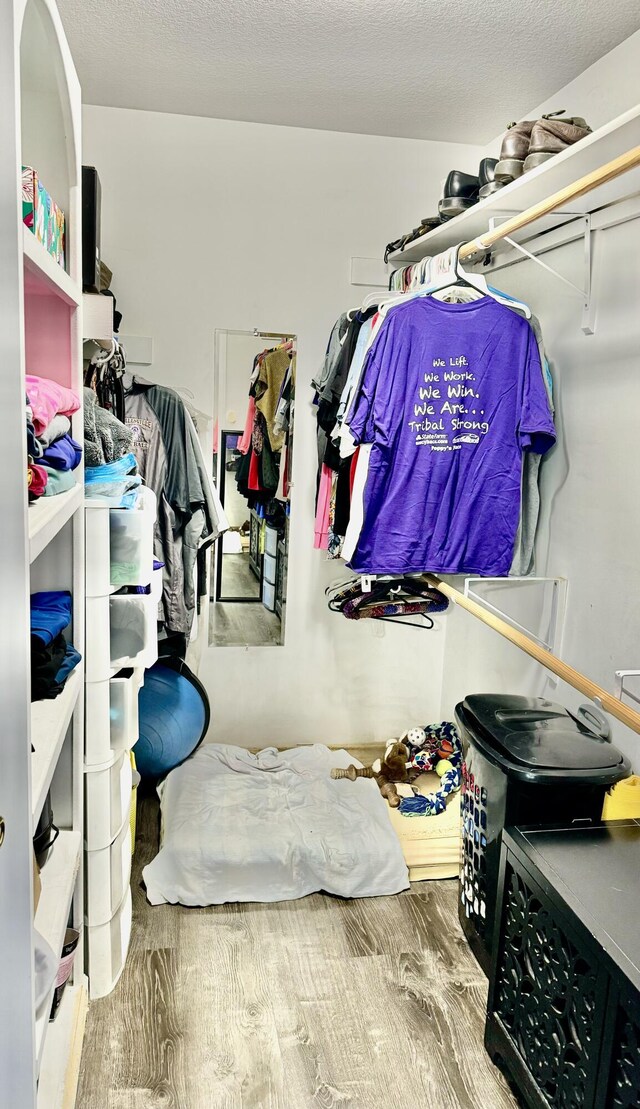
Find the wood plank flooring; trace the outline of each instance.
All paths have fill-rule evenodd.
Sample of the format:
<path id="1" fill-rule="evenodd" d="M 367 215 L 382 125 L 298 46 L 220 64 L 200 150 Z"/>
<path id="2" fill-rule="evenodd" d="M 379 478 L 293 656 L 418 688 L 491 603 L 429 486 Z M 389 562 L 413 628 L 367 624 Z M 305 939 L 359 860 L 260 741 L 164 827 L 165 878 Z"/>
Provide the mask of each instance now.
<path id="1" fill-rule="evenodd" d="M 276 646 L 282 643 L 282 624 L 277 614 L 268 610 L 260 600 L 260 584 L 250 568 L 248 554 L 225 554 L 223 558 L 223 596 L 258 598 L 252 602 L 230 602 L 224 601 L 212 602 L 210 608 L 209 641 L 211 646 Z"/>
<path id="2" fill-rule="evenodd" d="M 248 904 L 199 909 L 148 905 L 140 884 L 141 870 L 157 851 L 158 807 L 155 798 L 140 798 L 138 843 L 134 863 L 134 917 L 130 955 L 123 976 L 111 997 L 90 1004 L 77 1103 L 78 1109 L 465 1109 L 515 1109 L 517 1102 L 482 1048 L 486 981 L 466 945 L 456 917 L 457 882 L 423 882 L 397 897 L 345 901 L 320 894 L 275 905 Z"/>

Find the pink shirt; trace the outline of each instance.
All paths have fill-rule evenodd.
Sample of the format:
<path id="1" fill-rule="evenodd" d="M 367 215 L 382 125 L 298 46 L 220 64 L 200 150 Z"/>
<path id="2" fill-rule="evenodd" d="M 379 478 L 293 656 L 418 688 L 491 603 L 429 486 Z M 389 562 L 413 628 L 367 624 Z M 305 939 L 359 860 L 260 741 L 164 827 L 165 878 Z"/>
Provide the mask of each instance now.
<path id="1" fill-rule="evenodd" d="M 80 408 L 80 400 L 75 392 L 51 380 L 31 375 L 25 375 L 26 390 L 33 413 L 33 421 L 36 436 L 40 435 L 47 427 L 56 414 L 61 414 L 69 416 Z"/>

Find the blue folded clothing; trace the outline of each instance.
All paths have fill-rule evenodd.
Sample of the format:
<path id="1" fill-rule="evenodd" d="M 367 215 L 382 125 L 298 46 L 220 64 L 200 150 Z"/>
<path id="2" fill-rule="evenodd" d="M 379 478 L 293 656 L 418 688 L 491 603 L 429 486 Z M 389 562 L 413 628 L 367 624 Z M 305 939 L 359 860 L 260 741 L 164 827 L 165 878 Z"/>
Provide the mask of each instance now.
<path id="1" fill-rule="evenodd" d="M 82 448 L 69 434 L 65 434 L 50 445 L 44 450 L 43 458 L 47 465 L 58 470 L 66 471 L 75 469 L 80 463 L 82 456 Z"/>
<path id="2" fill-rule="evenodd" d="M 138 495 L 137 491 L 142 482 L 141 477 L 136 473 L 137 465 L 134 453 L 130 453 L 117 461 L 98 466 L 85 468 L 85 494 L 87 498 L 98 500 L 113 507 L 134 508 Z"/>
<path id="3" fill-rule="evenodd" d="M 70 673 L 74 670 L 81 660 L 82 656 L 71 643 L 67 643 L 65 656 L 55 678 L 56 685 L 63 685 Z"/>
<path id="4" fill-rule="evenodd" d="M 45 646 L 49 646 L 53 641 L 69 624 L 71 620 L 71 593 L 67 591 L 43 591 L 31 595 L 30 602 L 30 615 L 31 635 L 37 639 Z"/>

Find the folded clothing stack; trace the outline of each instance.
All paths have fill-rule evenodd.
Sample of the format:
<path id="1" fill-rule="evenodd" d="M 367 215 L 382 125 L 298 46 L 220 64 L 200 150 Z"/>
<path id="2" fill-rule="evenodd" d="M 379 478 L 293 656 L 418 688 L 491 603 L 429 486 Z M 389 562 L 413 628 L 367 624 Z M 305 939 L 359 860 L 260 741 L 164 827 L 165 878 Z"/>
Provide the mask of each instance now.
<path id="1" fill-rule="evenodd" d="M 80 463 L 82 456 L 82 448 L 70 435 L 71 425 L 69 417 L 80 408 L 80 401 L 76 393 L 48 379 L 26 375 L 26 411 L 28 458 L 28 488 L 30 501 L 64 492 L 72 488 L 76 482 L 72 472 Z"/>
<path id="2" fill-rule="evenodd" d="M 96 466 L 86 466 L 85 471 L 85 497 L 115 508 L 134 508 L 138 498 L 138 489 L 143 481 L 137 472 L 137 462 L 134 454 L 130 453 L 114 462 Z"/>
<path id="3" fill-rule="evenodd" d="M 31 629 L 31 700 L 53 699 L 61 692 L 68 676 L 81 660 L 80 654 L 65 638 L 63 633 L 71 621 L 71 594 L 67 591 L 46 591 L 32 594 L 30 619 Z"/>

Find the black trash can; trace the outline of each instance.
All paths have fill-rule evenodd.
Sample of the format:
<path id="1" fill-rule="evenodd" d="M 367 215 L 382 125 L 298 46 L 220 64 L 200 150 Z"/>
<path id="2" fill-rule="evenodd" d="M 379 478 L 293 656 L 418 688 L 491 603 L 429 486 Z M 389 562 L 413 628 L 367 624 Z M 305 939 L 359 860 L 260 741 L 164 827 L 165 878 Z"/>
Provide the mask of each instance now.
<path id="1" fill-rule="evenodd" d="M 505 695 L 471 695 L 457 706 L 455 712 L 464 751 L 461 812 L 462 828 L 459 916 L 465 935 L 482 968 L 488 975 L 490 971 L 502 828 L 521 825 L 546 825 L 583 820 L 600 820 L 605 790 L 630 773 L 630 765 L 618 749 L 589 726 L 584 718 L 574 716 L 561 706 L 544 699 Z"/>

